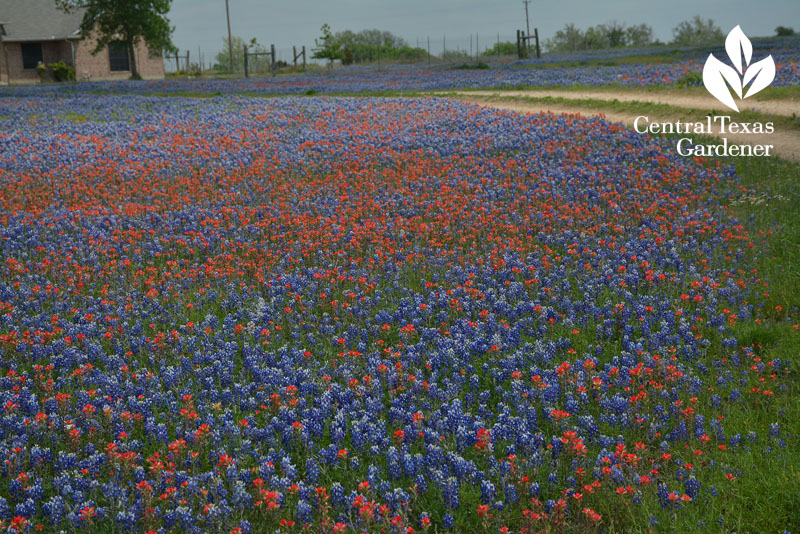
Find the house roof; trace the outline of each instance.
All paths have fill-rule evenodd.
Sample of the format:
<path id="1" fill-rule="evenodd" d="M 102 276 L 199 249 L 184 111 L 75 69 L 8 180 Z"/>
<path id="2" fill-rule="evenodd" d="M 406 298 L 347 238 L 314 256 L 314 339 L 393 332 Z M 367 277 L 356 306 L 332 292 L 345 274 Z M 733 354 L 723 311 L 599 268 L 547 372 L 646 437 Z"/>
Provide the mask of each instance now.
<path id="1" fill-rule="evenodd" d="M 54 0 L 0 0 L 0 18 L 3 22 L 5 33 L 2 37 L 3 42 L 26 41 L 40 41 L 74 39 L 80 39 L 79 28 L 84 14 L 83 10 L 66 13 L 57 8 Z"/>

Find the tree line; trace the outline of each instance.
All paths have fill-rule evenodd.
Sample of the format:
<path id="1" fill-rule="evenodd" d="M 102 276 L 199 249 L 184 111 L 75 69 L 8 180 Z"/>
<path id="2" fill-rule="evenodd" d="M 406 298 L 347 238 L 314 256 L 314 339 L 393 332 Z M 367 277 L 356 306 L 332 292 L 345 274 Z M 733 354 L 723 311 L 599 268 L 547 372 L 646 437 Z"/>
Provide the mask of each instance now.
<path id="1" fill-rule="evenodd" d="M 654 39 L 652 26 L 643 23 L 631 26 L 616 21 L 612 21 L 582 30 L 572 23 L 567 24 L 550 39 L 546 40 L 544 46 L 547 52 L 567 52 L 624 47 L 640 47 L 665 44 Z M 689 46 L 722 41 L 725 35 L 720 27 L 715 24 L 713 20 L 696 16 L 689 20 L 684 20 L 672 29 L 673 37 L 669 44 L 681 46 Z M 778 35 L 790 35 L 794 32 L 789 28 L 777 27 L 776 31 Z"/>
<path id="2" fill-rule="evenodd" d="M 331 63 L 336 60 L 340 60 L 344 65 L 359 63 L 366 63 L 378 60 L 418 61 L 427 57 L 428 53 L 425 49 L 411 46 L 403 39 L 389 32 L 376 29 L 363 30 L 357 33 L 349 30 L 333 33 L 327 23 L 321 27 L 322 35 L 315 43 L 313 58 L 320 59 L 327 59 Z"/>
<path id="3" fill-rule="evenodd" d="M 167 17 L 173 0 L 55 0 L 58 7 L 68 13 L 80 9 L 85 9 L 80 28 L 84 39 L 92 35 L 97 39 L 92 53 L 96 54 L 111 42 L 120 42 L 129 50 L 132 78 L 139 78 L 133 51 L 138 44 L 144 42 L 153 54 L 177 52 L 171 38 L 174 28 Z M 355 32 L 349 30 L 333 33 L 326 23 L 322 28 L 323 36 L 315 40 L 314 59 L 340 60 L 343 64 L 362 63 L 382 59 L 405 61 L 418 61 L 427 57 L 427 49 L 409 46 L 405 40 L 387 31 L 372 29 Z M 612 21 L 582 30 L 571 23 L 567 24 L 550 39 L 545 41 L 544 47 L 547 52 L 563 52 L 622 47 L 636 47 L 663 44 L 654 39 L 652 27 L 644 23 L 631 26 L 616 21 Z M 724 38 L 722 30 L 711 20 L 696 16 L 690 20 L 683 21 L 674 28 L 672 45 L 689 45 L 718 42 Z M 230 43 L 223 39 L 226 45 L 216 58 L 218 68 L 230 63 L 230 49 L 233 44 L 234 70 L 240 70 L 243 63 L 245 41 L 237 37 Z M 516 43 L 504 42 L 484 51 L 482 55 L 512 55 L 516 53 Z M 778 26 L 775 30 L 778 37 L 792 36 L 796 33 L 792 27 Z M 266 53 L 266 48 L 252 39 L 247 45 L 252 53 Z M 254 68 L 267 61 L 266 56 L 253 56 Z"/>

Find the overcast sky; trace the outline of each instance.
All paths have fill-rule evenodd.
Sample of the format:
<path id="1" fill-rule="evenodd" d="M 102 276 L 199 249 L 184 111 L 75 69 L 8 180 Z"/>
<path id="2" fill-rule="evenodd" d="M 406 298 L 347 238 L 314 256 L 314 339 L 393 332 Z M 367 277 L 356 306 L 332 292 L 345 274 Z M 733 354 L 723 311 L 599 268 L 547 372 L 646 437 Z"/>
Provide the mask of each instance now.
<path id="1" fill-rule="evenodd" d="M 468 49 L 471 35 L 479 34 L 481 49 L 495 42 L 499 32 L 501 40 L 512 40 L 516 30 L 525 28 L 525 11 L 521 0 L 230 0 L 231 33 L 249 39 L 255 37 L 261 44 L 274 44 L 280 50 L 291 49 L 292 45 L 312 47 L 322 25 L 327 22 L 334 32 L 349 29 L 355 31 L 375 28 L 389 31 L 404 38 L 412 45 L 426 46 L 426 38 L 430 37 L 433 54 L 440 52 L 444 35 L 448 46 Z M 714 20 L 726 33 L 738 23 L 748 36 L 773 35 L 775 26 L 784 25 L 800 30 L 800 0 L 531 0 L 529 7 L 531 29 L 538 27 L 543 40 L 571 21 L 582 28 L 612 20 L 633 24 L 645 22 L 653 26 L 656 38 L 666 42 L 672 38 L 672 28 L 680 22 L 697 14 Z M 194 62 L 199 47 L 208 63 L 223 44 L 222 37 L 227 35 L 225 0 L 173 0 L 170 21 L 175 26 L 174 41 L 181 51 L 190 50 Z"/>

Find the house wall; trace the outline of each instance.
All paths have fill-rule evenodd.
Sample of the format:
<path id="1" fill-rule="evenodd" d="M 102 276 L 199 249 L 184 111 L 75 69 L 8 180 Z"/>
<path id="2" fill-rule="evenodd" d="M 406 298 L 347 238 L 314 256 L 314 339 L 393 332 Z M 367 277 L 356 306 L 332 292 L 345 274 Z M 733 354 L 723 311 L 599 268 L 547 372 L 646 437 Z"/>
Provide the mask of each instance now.
<path id="1" fill-rule="evenodd" d="M 5 63 L 7 56 L 8 64 L 1 70 L 6 73 L 9 83 L 35 83 L 40 81 L 39 77 L 35 69 L 23 69 L 22 52 L 21 44 L 16 42 L 4 42 L 5 50 L 5 54 L 1 49 L 0 52 L 4 57 L 0 60 Z M 64 41 L 41 41 L 43 62 L 47 64 L 62 61 L 69 64 L 72 60 L 71 55 L 71 48 L 68 42 Z"/>
<path id="2" fill-rule="evenodd" d="M 90 54 L 96 45 L 96 40 L 92 39 L 78 42 L 76 48 L 76 79 L 110 80 L 128 79 L 131 75 L 130 71 L 111 71 L 108 46 L 95 55 Z M 137 70 L 143 79 L 163 79 L 165 74 L 163 58 L 159 56 L 151 57 L 148 48 L 144 43 L 139 43 L 135 50 Z"/>
<path id="3" fill-rule="evenodd" d="M 111 72 L 110 67 L 110 60 L 107 46 L 96 55 L 91 54 L 96 42 L 93 38 L 82 41 L 72 41 L 75 48 L 75 70 L 77 79 L 104 80 L 128 79 L 131 75 L 130 71 Z M 38 83 L 40 79 L 35 69 L 23 69 L 21 44 L 16 42 L 5 42 L 0 45 L 0 83 Z M 138 70 L 143 79 L 163 79 L 165 74 L 163 57 L 151 57 L 147 46 L 140 42 L 135 51 Z M 73 45 L 66 41 L 41 41 L 44 64 L 62 61 L 68 64 L 72 64 Z M 9 65 L 4 65 L 7 57 Z M 2 46 L 7 47 L 3 54 Z"/>
<path id="4" fill-rule="evenodd" d="M 6 57 L 5 44 L 0 40 L 0 84 L 4 85 L 8 84 L 8 72 L 6 62 Z"/>

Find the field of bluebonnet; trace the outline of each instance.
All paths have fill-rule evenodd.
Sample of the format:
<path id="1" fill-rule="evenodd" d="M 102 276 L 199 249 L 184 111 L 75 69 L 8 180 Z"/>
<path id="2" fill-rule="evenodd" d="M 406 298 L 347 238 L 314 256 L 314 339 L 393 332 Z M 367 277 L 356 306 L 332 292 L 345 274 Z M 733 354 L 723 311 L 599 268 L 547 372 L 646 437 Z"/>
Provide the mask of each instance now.
<path id="1" fill-rule="evenodd" d="M 773 237 L 787 235 L 765 208 L 788 200 L 762 189 L 771 178 L 798 180 L 798 168 L 771 159 L 738 168 L 726 161 L 680 158 L 671 143 L 594 117 L 512 114 L 436 98 L 256 98 L 233 95 L 243 90 L 294 91 L 279 80 L 158 82 L 6 89 L 0 98 L 0 532 L 218 533 L 607 532 L 799 532 L 800 492 L 796 352 L 800 342 L 797 293 L 787 293 L 794 267 L 783 264 Z M 298 78 L 297 92 L 355 90 L 351 84 L 380 84 L 384 90 L 411 79 L 415 89 L 453 87 L 452 73 L 407 70 L 378 79 L 364 74 Z M 182 91 L 191 84 L 222 96 L 202 98 L 148 96 L 148 92 Z M 558 70 L 506 69 L 503 76 L 558 76 Z M 797 62 L 779 70 L 780 83 L 797 85 Z M 625 76 L 648 81 L 647 67 L 636 66 Z M 654 79 L 678 75 L 683 67 L 668 65 Z M 457 74 L 467 85 L 487 70 Z"/>

